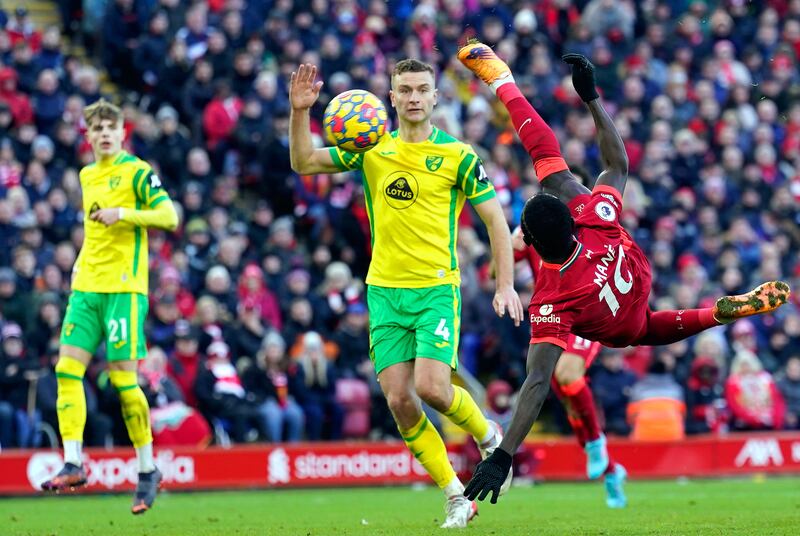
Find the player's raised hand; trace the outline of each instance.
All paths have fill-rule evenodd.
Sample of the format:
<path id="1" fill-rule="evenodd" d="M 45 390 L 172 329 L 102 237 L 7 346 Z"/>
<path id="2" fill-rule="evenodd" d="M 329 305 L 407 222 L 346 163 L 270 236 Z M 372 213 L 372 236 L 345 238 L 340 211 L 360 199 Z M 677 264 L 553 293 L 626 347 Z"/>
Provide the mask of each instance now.
<path id="1" fill-rule="evenodd" d="M 89 217 L 91 220 L 102 223 L 107 226 L 111 226 L 121 220 L 119 206 L 114 208 L 106 208 L 97 210 L 91 213 Z"/>
<path id="2" fill-rule="evenodd" d="M 307 110 L 317 101 L 323 81 L 315 81 L 317 71 L 317 67 L 311 64 L 301 64 L 296 72 L 292 72 L 290 82 L 289 93 L 290 103 L 293 109 L 298 110 Z"/>
<path id="3" fill-rule="evenodd" d="M 496 290 L 493 301 L 493 306 L 497 315 L 502 318 L 505 316 L 506 310 L 514 322 L 515 326 L 519 326 L 524 314 L 523 306 L 517 293 L 514 288 L 510 287 L 500 287 Z"/>
<path id="4" fill-rule="evenodd" d="M 523 251 L 527 246 L 524 241 L 523 234 L 521 226 L 517 226 L 514 230 L 511 235 L 512 244 L 512 248 L 516 251 Z"/>
<path id="5" fill-rule="evenodd" d="M 562 60 L 566 63 L 572 66 L 572 80 L 576 91 L 580 97 L 585 102 L 589 102 L 600 97 L 595 86 L 595 67 L 586 57 L 580 54 L 571 53 L 562 56 Z"/>
<path id="6" fill-rule="evenodd" d="M 500 492 L 501 487 L 507 477 L 512 464 L 512 457 L 507 453 L 498 447 L 493 453 L 478 465 L 473 476 L 465 488 L 464 495 L 467 499 L 472 500 L 478 499 L 482 501 L 491 493 L 491 503 L 496 503 Z"/>

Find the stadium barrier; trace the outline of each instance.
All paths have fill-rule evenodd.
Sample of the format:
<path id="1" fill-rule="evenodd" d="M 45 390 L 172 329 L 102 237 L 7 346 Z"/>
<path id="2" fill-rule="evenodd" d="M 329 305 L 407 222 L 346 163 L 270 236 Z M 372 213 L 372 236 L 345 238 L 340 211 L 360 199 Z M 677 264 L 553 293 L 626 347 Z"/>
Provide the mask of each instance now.
<path id="1" fill-rule="evenodd" d="M 409 484 L 429 481 L 423 470 L 401 442 L 343 442 L 337 443 L 270 444 L 238 446 L 227 449 L 214 447 L 202 450 L 190 448 L 156 449 L 156 462 L 164 475 L 164 484 L 167 489 L 205 489 L 274 488 Z M 708 477 L 758 473 L 800 473 L 800 433 L 785 432 L 694 437 L 675 443 L 610 440 L 609 449 L 615 459 L 625 465 L 633 478 Z M 0 495 L 30 495 L 38 493 L 40 483 L 57 472 L 63 464 L 60 452 L 36 450 L 5 450 L 0 455 Z M 101 492 L 133 490 L 138 471 L 133 449 L 88 449 L 85 454 L 89 481 L 88 490 Z M 558 440 L 526 443 L 535 461 L 534 476 L 546 480 L 584 480 L 584 458 L 578 446 L 570 440 Z M 461 445 L 449 445 L 450 457 L 457 472 L 466 477 L 471 469 Z"/>

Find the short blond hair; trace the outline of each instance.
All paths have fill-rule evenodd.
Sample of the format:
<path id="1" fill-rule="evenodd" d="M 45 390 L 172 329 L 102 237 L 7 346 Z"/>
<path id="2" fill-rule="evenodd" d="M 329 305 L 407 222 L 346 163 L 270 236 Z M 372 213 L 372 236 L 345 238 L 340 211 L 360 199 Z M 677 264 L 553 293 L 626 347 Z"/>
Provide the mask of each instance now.
<path id="1" fill-rule="evenodd" d="M 396 76 L 409 72 L 429 72 L 435 81 L 435 72 L 433 66 L 427 63 L 414 59 L 405 59 L 396 63 L 391 76 L 392 82 Z"/>
<path id="2" fill-rule="evenodd" d="M 85 107 L 83 111 L 83 115 L 87 126 L 91 125 L 94 121 L 110 120 L 116 124 L 122 120 L 122 112 L 120 108 L 103 98 L 92 104 Z"/>

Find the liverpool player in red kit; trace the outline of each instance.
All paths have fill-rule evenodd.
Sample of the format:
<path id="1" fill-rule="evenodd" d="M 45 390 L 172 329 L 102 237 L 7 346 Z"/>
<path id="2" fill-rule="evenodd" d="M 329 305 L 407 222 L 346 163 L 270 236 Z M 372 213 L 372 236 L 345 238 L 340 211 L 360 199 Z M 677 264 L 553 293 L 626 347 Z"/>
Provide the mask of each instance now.
<path id="1" fill-rule="evenodd" d="M 567 167 L 554 134 L 520 92 L 507 65 L 485 44 L 471 42 L 457 53 L 460 61 L 491 87 L 508 110 L 521 141 L 532 158 L 543 191 L 529 199 L 524 206 L 521 220 L 524 242 L 533 246 L 542 258 L 542 268 L 529 309 L 532 335 L 527 360 L 528 375 L 521 389 L 517 409 L 500 447 L 478 466 L 464 493 L 467 498 L 483 500 L 489 493 L 494 504 L 511 464 L 511 457 L 530 430 L 543 404 L 554 369 L 572 334 L 613 347 L 669 344 L 689 337 L 709 328 L 743 317 L 772 311 L 787 301 L 790 287 L 782 282 L 767 282 L 745 295 L 719 298 L 713 308 L 652 312 L 647 302 L 651 289 L 651 273 L 647 258 L 619 222 L 628 165 L 622 140 L 601 103 L 594 82 L 594 67 L 584 56 L 569 54 L 562 59 L 573 67 L 573 83 L 578 94 L 586 104 L 596 124 L 603 168 L 591 192 L 577 181 Z M 616 478 L 624 481 L 624 470 Z"/>
<path id="2" fill-rule="evenodd" d="M 570 333 L 566 342 L 566 346 L 557 363 L 551 381 L 551 388 L 565 408 L 568 419 L 576 438 L 586 454 L 586 471 L 588 479 L 595 479 L 603 475 L 607 494 L 606 503 L 611 508 L 621 508 L 627 505 L 623 487 L 625 469 L 609 458 L 605 437 L 602 433 L 592 394 L 585 377 L 586 372 L 602 348 L 600 344 Z M 542 259 L 533 247 L 528 246 L 524 241 L 521 228 L 517 228 L 512 235 L 515 262 L 526 260 L 530 266 L 535 284 L 542 270 Z"/>

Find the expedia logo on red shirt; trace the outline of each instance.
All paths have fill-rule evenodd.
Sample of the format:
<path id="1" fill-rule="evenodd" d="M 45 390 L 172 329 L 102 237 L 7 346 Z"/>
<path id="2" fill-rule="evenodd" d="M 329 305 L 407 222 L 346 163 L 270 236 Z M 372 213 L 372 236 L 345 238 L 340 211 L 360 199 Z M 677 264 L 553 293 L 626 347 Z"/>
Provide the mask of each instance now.
<path id="1" fill-rule="evenodd" d="M 553 312 L 553 304 L 545 304 L 539 307 L 539 315 L 533 314 L 530 315 L 530 320 L 531 324 L 548 323 L 555 323 L 560 324 L 561 321 L 560 316 L 556 316 Z"/>
<path id="2" fill-rule="evenodd" d="M 411 174 L 405 171 L 399 171 L 389 175 L 385 180 L 383 189 L 385 198 L 388 205 L 393 208 L 400 210 L 406 209 L 415 203 L 419 190 L 416 178 Z"/>

